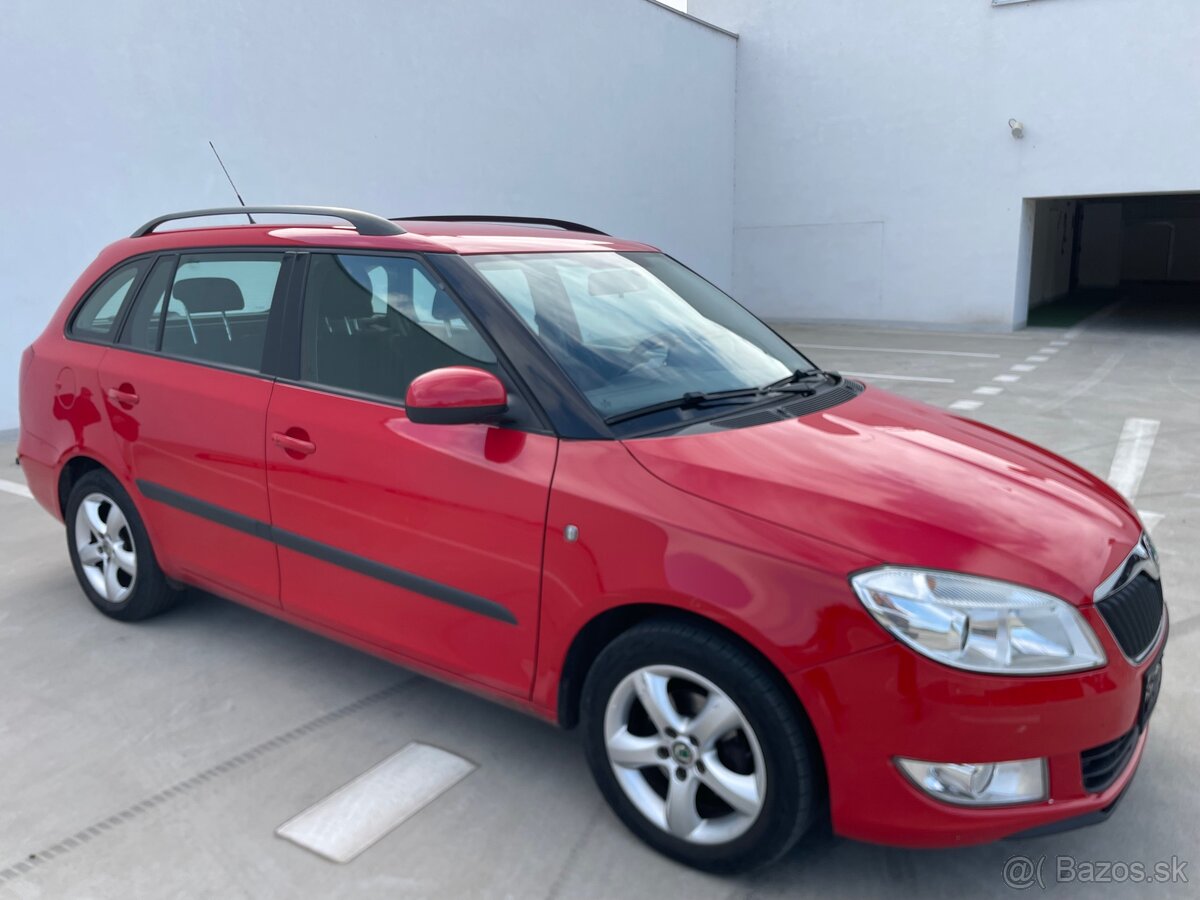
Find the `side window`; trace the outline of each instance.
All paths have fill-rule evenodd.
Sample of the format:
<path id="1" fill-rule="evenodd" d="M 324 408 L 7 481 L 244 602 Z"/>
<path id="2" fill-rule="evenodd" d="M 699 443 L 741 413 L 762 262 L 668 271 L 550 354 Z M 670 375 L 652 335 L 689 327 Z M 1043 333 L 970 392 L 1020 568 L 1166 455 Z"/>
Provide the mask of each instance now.
<path id="1" fill-rule="evenodd" d="M 254 370 L 261 367 L 269 314 L 282 264 L 283 254 L 275 253 L 232 253 L 180 255 L 168 299 L 162 330 L 161 350 L 164 354 Z"/>
<path id="2" fill-rule="evenodd" d="M 125 326 L 118 340 L 119 344 L 145 350 L 158 350 L 162 308 L 176 264 L 175 256 L 166 256 L 158 259 L 139 292 Z"/>
<path id="3" fill-rule="evenodd" d="M 121 267 L 100 282 L 76 313 L 69 330 L 70 335 L 90 339 L 111 339 L 123 304 L 146 261 L 142 260 Z"/>
<path id="4" fill-rule="evenodd" d="M 464 365 L 497 370 L 496 358 L 480 334 L 417 259 L 412 258 L 315 253 L 311 254 L 304 298 L 301 370 L 305 382 L 402 401 L 410 382 L 420 374 L 443 366 Z"/>

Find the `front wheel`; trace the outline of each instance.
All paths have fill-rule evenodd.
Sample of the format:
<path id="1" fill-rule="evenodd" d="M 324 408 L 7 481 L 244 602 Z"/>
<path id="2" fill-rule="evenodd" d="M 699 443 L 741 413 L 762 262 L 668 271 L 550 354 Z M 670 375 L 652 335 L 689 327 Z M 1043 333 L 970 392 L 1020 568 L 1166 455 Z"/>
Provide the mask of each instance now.
<path id="1" fill-rule="evenodd" d="M 586 753 L 597 784 L 616 813 L 631 830 L 658 851 L 696 868 L 717 872 L 743 871 L 766 865 L 784 855 L 803 835 L 815 817 L 819 766 L 810 728 L 797 711 L 794 702 L 749 652 L 714 631 L 683 622 L 651 621 L 629 630 L 604 649 L 593 665 L 583 688 L 582 720 Z"/>

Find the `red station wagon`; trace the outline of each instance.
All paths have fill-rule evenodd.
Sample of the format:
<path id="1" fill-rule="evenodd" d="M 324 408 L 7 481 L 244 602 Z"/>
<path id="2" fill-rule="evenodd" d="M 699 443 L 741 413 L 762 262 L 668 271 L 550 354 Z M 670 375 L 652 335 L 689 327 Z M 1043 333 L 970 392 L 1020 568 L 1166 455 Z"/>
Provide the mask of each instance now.
<path id="1" fill-rule="evenodd" d="M 962 845 L 1089 824 L 1108 817 L 1139 765 L 1159 684 L 1167 626 L 1156 553 L 1133 508 L 1097 477 L 1010 435 L 824 371 L 722 292 L 657 249 L 562 221 L 449 215 L 395 220 L 326 207 L 258 207 L 249 213 L 290 215 L 290 222 L 157 231 L 166 221 L 244 211 L 200 210 L 157 218 L 100 253 L 21 361 L 19 458 L 34 497 L 66 526 L 70 558 L 86 597 L 106 616 L 133 621 L 166 610 L 188 585 L 232 599 L 581 731 L 598 787 L 626 825 L 657 850 L 696 867 L 725 872 L 766 864 L 788 851 L 822 815 L 845 837 L 914 848 Z M 309 216 L 335 216 L 350 225 L 313 225 Z"/>

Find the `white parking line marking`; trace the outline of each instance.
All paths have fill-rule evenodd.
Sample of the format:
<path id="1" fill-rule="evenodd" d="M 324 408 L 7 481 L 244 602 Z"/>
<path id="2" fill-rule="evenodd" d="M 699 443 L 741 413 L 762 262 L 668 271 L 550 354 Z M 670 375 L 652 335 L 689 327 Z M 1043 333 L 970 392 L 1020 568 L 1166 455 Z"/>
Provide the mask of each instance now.
<path id="1" fill-rule="evenodd" d="M 998 359 L 1001 355 L 997 353 L 939 350 L 932 350 L 905 348 L 871 347 L 856 346 L 824 345 L 803 343 L 801 349 L 811 349 L 891 353 L 948 356 Z"/>
<path id="2" fill-rule="evenodd" d="M 279 827 L 275 834 L 334 862 L 346 864 L 476 769 L 474 763 L 439 748 L 413 742 Z"/>
<path id="3" fill-rule="evenodd" d="M 994 376 L 994 381 L 1008 383 L 1012 383 L 1020 380 L 1020 375 L 1005 374 Z"/>
<path id="4" fill-rule="evenodd" d="M 988 396 L 994 396 L 1003 392 L 1004 388 L 997 386 L 982 386 L 975 389 L 972 393 Z"/>
<path id="5" fill-rule="evenodd" d="M 1054 354 L 1058 352 L 1060 348 L 1054 347 L 1048 347 L 1041 347 L 1038 352 L 1044 354 Z"/>
<path id="6" fill-rule="evenodd" d="M 1030 362 L 1039 363 L 1046 362 L 1049 360 L 1049 356 L 1040 355 L 1031 355 L 1026 358 L 1026 362 Z"/>
<path id="7" fill-rule="evenodd" d="M 1032 372 L 1038 367 L 1035 365 L 1026 364 L 1022 363 L 1023 364 L 1015 364 L 1011 366 L 1011 371 L 1024 372 Z"/>
<path id="8" fill-rule="evenodd" d="M 0 491 L 2 491 L 29 499 L 32 499 L 32 495 L 28 488 L 23 484 L 6 480 L 0 480 Z"/>
<path id="9" fill-rule="evenodd" d="M 1054 340 L 1049 343 L 1053 346 L 1060 347 L 1064 347 L 1069 345 L 1069 341 L 1065 340 Z"/>
<path id="10" fill-rule="evenodd" d="M 1107 480 L 1112 487 L 1131 501 L 1135 499 L 1149 459 L 1160 424 L 1158 420 L 1139 418 L 1129 418 L 1125 422 L 1114 456 Z"/>
<path id="11" fill-rule="evenodd" d="M 948 409 L 955 410 L 969 411 L 977 409 L 982 405 L 982 401 L 974 400 L 959 400 L 949 404 Z"/>
<path id="12" fill-rule="evenodd" d="M 919 376 L 911 376 L 892 374 L 869 373 L 859 372 L 842 372 L 842 374 L 854 377 L 873 379 L 951 384 L 955 383 L 955 379 L 947 378 Z"/>

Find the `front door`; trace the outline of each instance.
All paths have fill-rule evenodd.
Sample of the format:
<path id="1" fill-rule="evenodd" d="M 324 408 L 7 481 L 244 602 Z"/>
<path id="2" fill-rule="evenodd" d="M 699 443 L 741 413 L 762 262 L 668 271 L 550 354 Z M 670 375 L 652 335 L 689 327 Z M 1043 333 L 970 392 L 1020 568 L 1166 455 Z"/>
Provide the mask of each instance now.
<path id="1" fill-rule="evenodd" d="M 552 436 L 484 425 L 417 425 L 408 420 L 401 405 L 409 382 L 418 374 L 446 365 L 474 365 L 503 375 L 491 350 L 433 274 L 415 257 L 312 253 L 303 303 L 300 380 L 276 383 L 266 421 L 268 484 L 274 538 L 279 548 L 282 602 L 288 612 L 497 689 L 526 696 L 532 684 L 546 508 L 558 441 Z"/>

